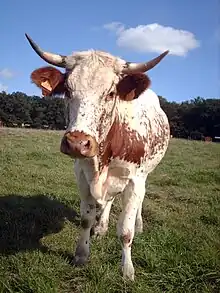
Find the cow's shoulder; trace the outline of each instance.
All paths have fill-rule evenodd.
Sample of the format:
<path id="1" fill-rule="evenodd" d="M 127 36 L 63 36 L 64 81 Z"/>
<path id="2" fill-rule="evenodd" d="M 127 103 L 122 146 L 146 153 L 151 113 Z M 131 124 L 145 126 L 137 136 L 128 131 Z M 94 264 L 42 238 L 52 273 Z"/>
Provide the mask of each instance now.
<path id="1" fill-rule="evenodd" d="M 155 156 L 159 149 L 165 148 L 166 146 L 169 135 L 169 126 L 166 114 L 161 109 L 158 96 L 151 90 L 149 89 L 139 96 L 139 98 L 129 102 L 120 102 L 115 119 L 109 132 L 105 140 L 102 144 L 102 154 L 100 154 L 102 159 L 102 164 L 106 165 L 113 159 L 117 158 L 123 161 L 134 163 L 139 165 L 150 158 Z"/>

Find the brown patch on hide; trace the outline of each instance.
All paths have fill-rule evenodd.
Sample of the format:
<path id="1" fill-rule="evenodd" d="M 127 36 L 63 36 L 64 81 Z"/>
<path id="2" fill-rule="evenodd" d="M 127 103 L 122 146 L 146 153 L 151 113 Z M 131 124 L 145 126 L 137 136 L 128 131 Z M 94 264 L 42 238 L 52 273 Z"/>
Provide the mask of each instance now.
<path id="1" fill-rule="evenodd" d="M 125 123 L 121 123 L 116 119 L 111 128 L 107 136 L 105 141 L 101 143 L 100 153 L 101 161 L 101 166 L 106 166 L 110 163 L 111 159 L 118 158 L 125 161 L 135 163 L 139 165 L 143 159 L 147 159 L 151 160 L 164 148 L 166 144 L 169 139 L 169 125 L 164 123 L 159 117 L 156 121 L 157 128 L 155 133 L 153 133 L 150 121 L 146 126 L 146 136 L 141 136 L 137 131 L 132 129 Z"/>
<path id="2" fill-rule="evenodd" d="M 121 240 L 123 244 L 129 244 L 131 241 L 131 233 L 129 230 L 127 234 L 125 234 L 121 235 Z"/>
<path id="3" fill-rule="evenodd" d="M 45 96 L 49 96 L 53 94 L 56 94 L 63 93 L 65 90 L 64 84 L 65 80 L 65 74 L 64 74 L 55 68 L 51 66 L 47 66 L 47 67 L 38 68 L 31 73 L 31 79 L 38 87 L 42 89 L 42 95 Z"/>
<path id="4" fill-rule="evenodd" d="M 121 124 L 117 121 L 115 121 L 112 126 L 103 145 L 103 154 L 101 157 L 102 165 L 108 165 L 111 158 L 115 158 L 118 157 L 123 160 L 139 164 L 141 163 L 141 158 L 143 158 L 145 154 L 144 147 L 145 142 L 138 132 L 129 128 L 125 123 L 121 123 Z"/>
<path id="5" fill-rule="evenodd" d="M 126 101 L 130 101 L 134 99 L 137 99 L 146 89 L 150 87 L 151 82 L 149 78 L 145 74 L 141 73 L 137 73 L 139 74 L 127 75 L 120 81 L 119 82 L 116 88 L 117 90 L 117 95 L 118 93 L 120 99 Z"/>

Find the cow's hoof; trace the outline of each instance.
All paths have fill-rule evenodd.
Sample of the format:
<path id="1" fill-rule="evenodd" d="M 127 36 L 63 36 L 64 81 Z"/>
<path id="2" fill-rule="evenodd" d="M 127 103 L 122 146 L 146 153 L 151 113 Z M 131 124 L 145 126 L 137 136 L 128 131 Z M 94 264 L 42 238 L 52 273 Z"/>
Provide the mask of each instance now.
<path id="1" fill-rule="evenodd" d="M 80 244 L 82 245 L 78 245 L 75 252 L 74 260 L 74 264 L 77 265 L 83 265 L 87 263 L 89 258 L 90 253 L 89 249 L 88 244 L 84 245 Z"/>
<path id="2" fill-rule="evenodd" d="M 123 276 L 123 278 L 131 281 L 134 281 L 134 275 L 135 277 L 134 272 L 135 274 L 134 268 L 132 263 L 127 263 L 126 265 L 126 262 L 122 268 Z"/>
<path id="3" fill-rule="evenodd" d="M 74 259 L 73 261 L 74 265 L 78 266 L 82 266 L 87 264 L 88 262 L 88 257 L 84 256 L 80 256 L 76 255 L 75 254 Z"/>

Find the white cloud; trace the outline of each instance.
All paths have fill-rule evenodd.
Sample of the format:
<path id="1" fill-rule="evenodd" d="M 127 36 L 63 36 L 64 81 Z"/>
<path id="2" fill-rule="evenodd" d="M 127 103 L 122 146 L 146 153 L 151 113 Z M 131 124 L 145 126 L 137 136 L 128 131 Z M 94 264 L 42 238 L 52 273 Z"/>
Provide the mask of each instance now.
<path id="1" fill-rule="evenodd" d="M 111 31 L 114 31 L 118 34 L 123 31 L 125 27 L 124 26 L 122 23 L 118 22 L 111 22 L 113 23 L 104 24 L 103 27 L 104 28 Z"/>
<path id="2" fill-rule="evenodd" d="M 187 52 L 200 46 L 200 42 L 195 38 L 194 34 L 188 31 L 172 28 L 174 27 L 163 26 L 159 24 L 155 23 L 146 25 L 139 25 L 136 27 L 126 28 L 122 23 L 118 22 L 114 22 L 103 25 L 103 28 L 112 31 L 116 33 L 117 39 L 117 46 L 127 48 L 137 52 L 150 52 L 161 53 L 166 50 L 170 50 L 170 54 L 181 56 L 186 56 Z"/>
<path id="3" fill-rule="evenodd" d="M 8 87 L 8 86 L 5 85 L 0 82 L 0 92 L 5 91 L 7 91 Z"/>
<path id="4" fill-rule="evenodd" d="M 3 68 L 5 69 L 0 70 L 0 77 L 8 79 L 13 78 L 15 75 L 15 73 L 9 69 L 7 68 Z"/>

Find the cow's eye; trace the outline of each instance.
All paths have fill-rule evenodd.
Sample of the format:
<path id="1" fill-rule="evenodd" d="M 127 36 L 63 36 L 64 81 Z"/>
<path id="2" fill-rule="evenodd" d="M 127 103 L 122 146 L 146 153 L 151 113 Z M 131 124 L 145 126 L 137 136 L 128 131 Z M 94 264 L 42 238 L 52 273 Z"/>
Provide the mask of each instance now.
<path id="1" fill-rule="evenodd" d="M 113 97 L 114 96 L 114 92 L 113 91 L 109 93 L 109 97 Z"/>

